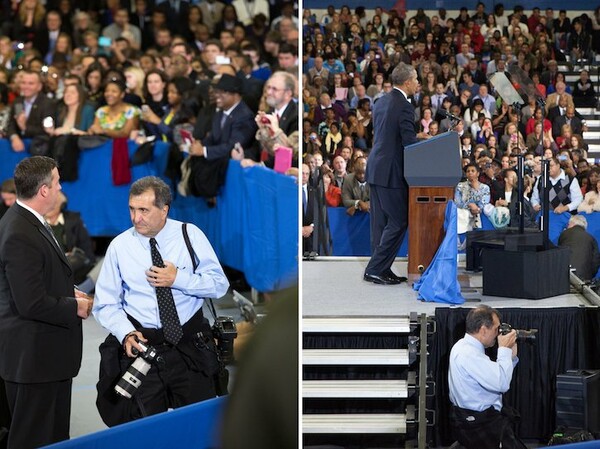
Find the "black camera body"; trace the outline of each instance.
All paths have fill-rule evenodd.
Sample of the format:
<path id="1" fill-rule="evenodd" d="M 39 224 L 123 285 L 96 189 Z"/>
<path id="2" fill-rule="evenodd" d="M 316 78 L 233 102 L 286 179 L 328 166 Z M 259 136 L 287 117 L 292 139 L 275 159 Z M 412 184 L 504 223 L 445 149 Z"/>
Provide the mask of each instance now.
<path id="1" fill-rule="evenodd" d="M 538 331 L 537 329 L 533 329 L 525 330 L 515 329 L 516 333 L 517 340 L 536 340 L 536 335 Z M 511 325 L 507 323 L 501 323 L 501 324 L 498 330 L 499 334 L 506 335 L 512 331 L 513 329 Z"/>
<path id="2" fill-rule="evenodd" d="M 233 344 L 234 340 L 237 336 L 237 329 L 236 324 L 233 318 L 229 316 L 218 316 L 215 320 L 211 330 L 214 338 L 217 342 L 217 348 L 221 359 L 225 364 L 229 364 L 234 361 L 234 357 Z"/>
<path id="3" fill-rule="evenodd" d="M 115 392 L 124 397 L 131 399 L 141 385 L 144 378 L 150 369 L 152 364 L 156 362 L 162 362 L 162 358 L 153 346 L 144 344 L 143 342 L 137 341 L 138 345 L 142 348 L 143 352 L 138 352 L 138 356 L 136 358 L 114 387 Z"/>

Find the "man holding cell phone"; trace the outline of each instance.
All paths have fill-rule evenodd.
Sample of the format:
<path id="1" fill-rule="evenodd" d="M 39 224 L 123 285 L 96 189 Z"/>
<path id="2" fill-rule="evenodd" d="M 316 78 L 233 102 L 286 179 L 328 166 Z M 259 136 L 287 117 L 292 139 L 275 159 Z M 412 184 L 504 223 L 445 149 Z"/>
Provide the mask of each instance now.
<path id="1" fill-rule="evenodd" d="M 25 150 L 23 139 L 30 139 L 42 135 L 47 135 L 43 125 L 44 119 L 48 117 L 54 117 L 56 107 L 54 101 L 41 94 L 43 85 L 40 73 L 28 70 L 24 72 L 20 85 L 21 94 L 14 102 L 11 109 L 11 116 L 7 130 L 7 134 L 10 140 L 12 149 L 17 152 L 21 152 Z"/>

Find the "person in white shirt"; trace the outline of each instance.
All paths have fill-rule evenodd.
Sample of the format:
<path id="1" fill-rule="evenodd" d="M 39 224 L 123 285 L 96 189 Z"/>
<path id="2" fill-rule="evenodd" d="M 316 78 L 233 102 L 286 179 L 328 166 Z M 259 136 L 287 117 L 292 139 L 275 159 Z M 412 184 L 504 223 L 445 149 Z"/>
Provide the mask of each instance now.
<path id="1" fill-rule="evenodd" d="M 450 354 L 448 378 L 450 400 L 453 405 L 451 415 L 452 427 L 460 444 L 469 449 L 495 448 L 500 447 L 516 449 L 527 448 L 515 434 L 511 418 L 510 407 L 503 406 L 502 395 L 509 390 L 513 372 L 518 362 L 516 333 L 513 329 L 505 335 L 499 334 L 501 319 L 498 311 L 486 305 L 482 305 L 470 310 L 466 319 L 466 333 L 453 347 Z M 497 340 L 498 348 L 496 361 L 491 360 L 485 353 L 485 349 L 494 346 Z"/>

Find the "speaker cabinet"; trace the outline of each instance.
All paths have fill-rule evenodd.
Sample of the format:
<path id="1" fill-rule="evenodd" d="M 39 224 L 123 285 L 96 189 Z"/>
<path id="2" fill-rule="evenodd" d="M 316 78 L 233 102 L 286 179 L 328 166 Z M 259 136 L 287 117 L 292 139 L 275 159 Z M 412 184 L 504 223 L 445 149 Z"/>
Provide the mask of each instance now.
<path id="1" fill-rule="evenodd" d="M 540 299 L 569 293 L 570 289 L 569 274 L 569 265 L 570 251 L 566 248 L 555 248 L 538 251 L 509 251 L 501 249 L 484 248 L 482 254 L 483 276 L 483 295 L 498 296 L 514 298 L 535 299 Z"/>

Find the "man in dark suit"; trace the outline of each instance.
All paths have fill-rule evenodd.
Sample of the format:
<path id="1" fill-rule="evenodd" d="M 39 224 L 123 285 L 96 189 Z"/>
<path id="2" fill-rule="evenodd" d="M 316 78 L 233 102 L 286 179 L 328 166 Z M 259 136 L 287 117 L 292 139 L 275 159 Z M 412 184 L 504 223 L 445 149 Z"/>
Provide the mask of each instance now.
<path id="1" fill-rule="evenodd" d="M 17 152 L 25 151 L 25 147 L 22 138 L 32 138 L 39 135 L 45 135 L 46 133 L 43 127 L 43 122 L 46 117 L 54 117 L 55 113 L 55 106 L 54 102 L 43 95 L 42 90 L 43 85 L 41 77 L 39 73 L 31 71 L 24 71 L 20 85 L 21 95 L 14 102 L 11 108 L 11 115 L 7 130 L 7 134 L 10 139 L 12 149 Z"/>
<path id="2" fill-rule="evenodd" d="M 275 73 L 268 79 L 266 88 L 267 90 L 266 100 L 267 104 L 272 108 L 274 113 L 278 120 L 278 125 L 288 138 L 293 132 L 298 132 L 298 105 L 293 99 L 296 82 L 294 76 L 286 72 L 280 71 Z"/>
<path id="3" fill-rule="evenodd" d="M 189 14 L 190 2 L 186 0 L 166 0 L 158 4 L 160 5 L 160 8 L 164 8 L 167 13 L 167 24 L 173 33 L 176 34 L 187 25 L 188 18 Z"/>
<path id="4" fill-rule="evenodd" d="M 86 292 L 91 291 L 94 282 L 91 278 L 83 287 L 81 283 L 85 281 L 88 274 L 94 266 L 95 257 L 92 240 L 79 213 L 77 212 L 66 210 L 67 197 L 60 191 L 59 199 L 52 210 L 43 216 L 51 227 L 56 238 L 65 252 L 73 270 L 75 283 L 79 289 Z"/>
<path id="5" fill-rule="evenodd" d="M 195 140 L 190 150 L 190 154 L 194 156 L 202 156 L 208 160 L 228 158 L 236 143 L 240 144 L 245 150 L 252 147 L 257 127 L 254 121 L 254 114 L 241 99 L 242 81 L 237 77 L 224 73 L 214 87 L 216 105 L 219 110 L 213 119 L 211 130 L 207 137 L 202 140 Z"/>
<path id="6" fill-rule="evenodd" d="M 15 203 L 16 199 L 16 191 L 14 181 L 11 177 L 3 182 L 0 187 L 0 217 L 1 219 L 11 206 Z"/>
<path id="7" fill-rule="evenodd" d="M 597 241 L 592 235 L 587 232 L 587 219 L 582 215 L 573 215 L 569 220 L 567 229 L 561 233 L 558 242 L 559 246 L 570 248 L 571 252 L 570 257 L 570 266 L 575 269 L 575 273 L 582 281 L 588 281 L 594 278 L 600 267 L 600 254 Z"/>
<path id="8" fill-rule="evenodd" d="M 130 13 L 129 21 L 130 23 L 140 29 L 142 37 L 141 49 L 144 50 L 151 46 L 154 38 L 151 31 L 151 21 L 152 7 L 149 7 L 147 0 L 135 0 L 135 12 Z"/>
<path id="9" fill-rule="evenodd" d="M 47 157 L 36 156 L 24 160 L 17 165 L 14 176 L 18 201 L 7 212 L 0 222 L 0 376 L 5 382 L 8 402 L 12 417 L 7 448 L 33 448 L 68 439 L 69 435 L 72 378 L 78 374 L 82 353 L 82 319 L 88 318 L 93 303 L 82 292 L 74 292 L 72 270 L 62 250 L 46 226 L 43 217 L 54 205 L 61 189 L 56 161 Z"/>
<path id="10" fill-rule="evenodd" d="M 314 187 L 309 185 L 310 171 L 310 167 L 306 164 L 302 164 L 302 198 L 303 214 L 302 229 L 303 247 L 302 245 L 303 254 L 307 255 L 314 250 L 316 245 L 313 244 L 313 235 L 315 226 L 314 211 L 315 208 Z"/>
<path id="11" fill-rule="evenodd" d="M 404 177 L 404 147 L 417 141 L 414 123 L 414 108 L 407 98 L 416 92 L 418 86 L 417 73 L 412 66 L 400 62 L 391 75 L 391 80 L 394 86 L 392 92 L 384 96 L 375 104 L 373 112 L 373 125 L 374 140 L 367 167 L 367 181 L 370 185 L 371 229 L 371 242 L 372 256 L 365 270 L 364 280 L 384 285 L 397 284 L 407 279 L 396 276 L 390 269 L 408 227 L 408 186 Z"/>
<path id="12" fill-rule="evenodd" d="M 207 198 L 210 206 L 214 206 L 220 186 L 224 184 L 229 159 L 231 154 L 237 154 L 236 146 L 238 142 L 249 158 L 256 160 L 258 156 L 255 147 L 255 134 L 257 129 L 253 113 L 241 99 L 242 85 L 242 80 L 232 75 L 223 74 L 214 86 L 214 92 L 217 109 L 213 117 L 210 132 L 202 139 L 195 139 L 190 148 L 190 173 L 188 188 L 193 195 Z"/>
<path id="13" fill-rule="evenodd" d="M 49 11 L 46 15 L 45 26 L 40 31 L 36 33 L 33 44 L 34 48 L 39 51 L 46 64 L 51 64 L 53 57 L 54 48 L 59 34 L 63 31 L 62 20 L 60 14 L 56 11 Z"/>
<path id="14" fill-rule="evenodd" d="M 261 160 L 266 161 L 266 165 L 271 168 L 274 166 L 274 147 L 278 145 L 292 148 L 296 154 L 298 148 L 293 148 L 291 135 L 298 132 L 298 104 L 292 99 L 296 81 L 293 75 L 280 71 L 274 73 L 268 80 L 266 84 L 266 102 L 272 111 L 268 114 L 260 110 L 255 119 L 258 126 L 258 132 L 256 136 L 263 150 Z M 292 165 L 297 166 L 297 160 Z"/>
<path id="15" fill-rule="evenodd" d="M 584 126 L 582 120 L 576 116 L 575 111 L 574 105 L 570 104 L 566 108 L 565 114 L 554 118 L 552 122 L 552 133 L 555 138 L 561 135 L 562 131 L 562 127 L 566 124 L 570 125 L 572 130 L 572 134 L 577 134 L 582 135 Z"/>

